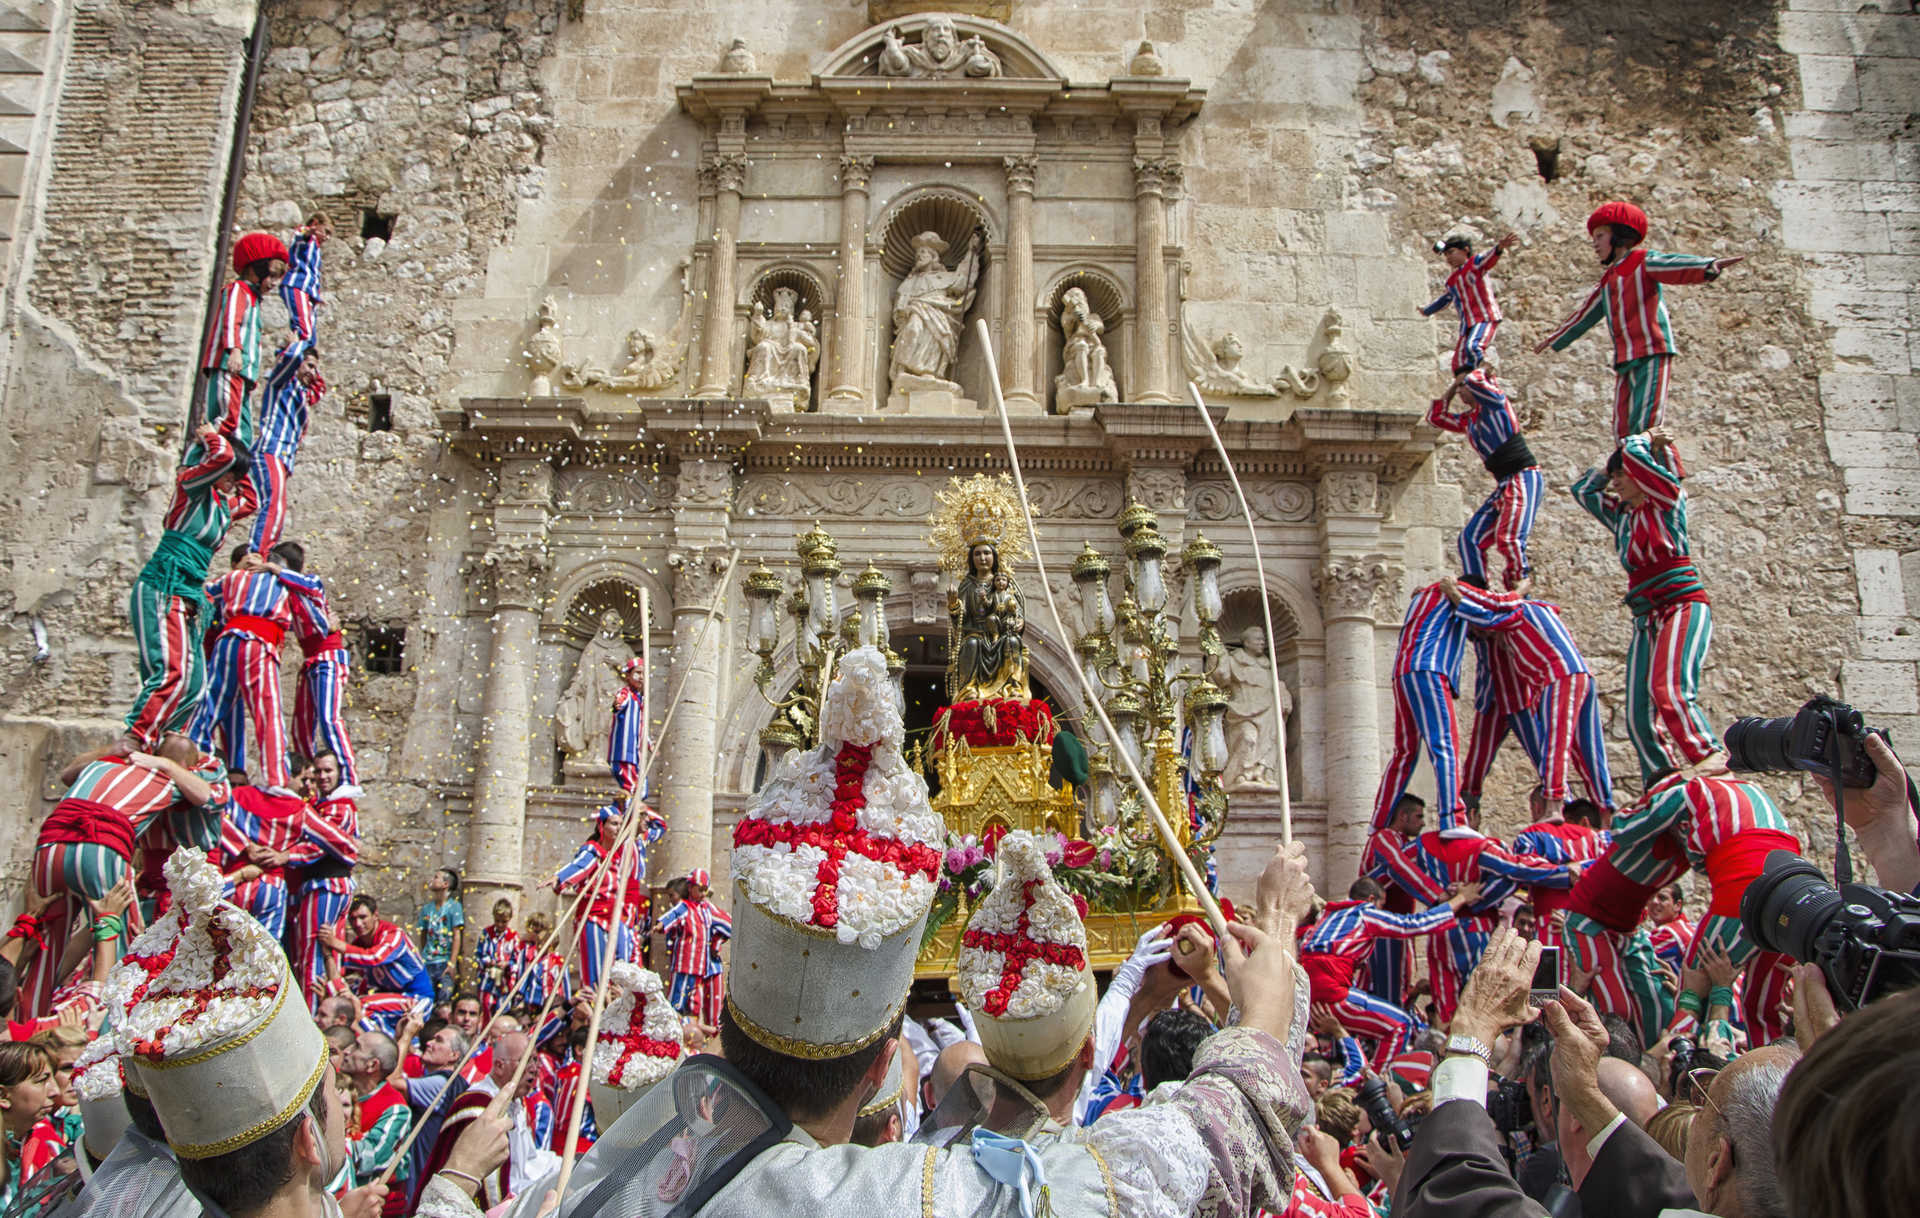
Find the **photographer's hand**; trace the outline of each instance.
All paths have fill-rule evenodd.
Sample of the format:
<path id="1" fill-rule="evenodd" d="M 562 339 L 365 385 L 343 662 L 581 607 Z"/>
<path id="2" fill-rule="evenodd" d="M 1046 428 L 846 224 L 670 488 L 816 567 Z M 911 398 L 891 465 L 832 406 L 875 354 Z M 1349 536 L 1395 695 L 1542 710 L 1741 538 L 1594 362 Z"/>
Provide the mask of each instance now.
<path id="1" fill-rule="evenodd" d="M 1619 1109 L 1602 1093 L 1598 1081 L 1598 1064 L 1607 1049 L 1610 1037 L 1593 1006 L 1563 986 L 1559 1000 L 1547 1003 L 1542 1011 L 1554 1039 L 1551 1068 L 1554 1087 L 1562 1103 L 1590 1137 L 1604 1130 L 1619 1113 Z"/>
<path id="2" fill-rule="evenodd" d="M 1491 1047 L 1498 1035 L 1508 1027 L 1529 1022 L 1533 1015 L 1528 999 L 1532 978 L 1543 947 L 1539 943 L 1522 939 L 1509 927 L 1495 931 L 1479 964 L 1472 970 L 1450 1029 L 1453 1035 L 1470 1036 Z"/>
<path id="3" fill-rule="evenodd" d="M 1393 1139 L 1384 1137 L 1376 1129 L 1363 1143 L 1359 1152 L 1359 1160 L 1366 1169 L 1385 1184 L 1389 1194 L 1395 1192 L 1405 1165 L 1405 1155 Z"/>
<path id="4" fill-rule="evenodd" d="M 1835 1004 L 1826 986 L 1822 970 L 1818 964 L 1797 964 L 1792 969 L 1794 978 L 1792 1001 L 1794 1035 L 1802 1050 L 1810 1049 L 1817 1038 L 1836 1026 L 1840 1018 Z"/>
<path id="5" fill-rule="evenodd" d="M 1902 892 L 1920 890 L 1920 841 L 1916 838 L 1915 813 L 1908 798 L 1907 775 L 1898 757 L 1884 739 L 1876 735 L 1867 737 L 1863 748 L 1878 771 L 1875 783 L 1864 791 L 1849 790 L 1844 811 L 1846 822 L 1855 832 L 1862 852 L 1866 855 L 1882 887 Z M 1816 775 L 1815 780 L 1832 806 L 1835 801 L 1832 780 Z"/>

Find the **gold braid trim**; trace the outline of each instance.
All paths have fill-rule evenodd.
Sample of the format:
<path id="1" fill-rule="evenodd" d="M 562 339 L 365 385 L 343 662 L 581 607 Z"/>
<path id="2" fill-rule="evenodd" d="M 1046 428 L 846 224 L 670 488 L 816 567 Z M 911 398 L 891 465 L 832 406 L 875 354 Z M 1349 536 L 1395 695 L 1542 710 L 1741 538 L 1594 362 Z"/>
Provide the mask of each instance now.
<path id="1" fill-rule="evenodd" d="M 279 988 L 273 1004 L 263 1019 L 247 1032 L 232 1040 L 185 1057 L 157 1060 L 144 1057 L 138 1059 L 145 1068 L 161 1071 L 176 1069 L 200 1064 L 249 1043 L 274 1022 L 285 1002 L 289 986 L 283 982 Z"/>
<path id="2" fill-rule="evenodd" d="M 885 1034 L 903 1010 L 909 995 L 905 994 L 883 1017 L 878 1027 L 856 1040 L 823 1045 L 800 1040 L 771 1031 L 745 1015 L 730 992 L 726 995 L 726 1008 L 742 1030 L 763 1047 L 803 1060 L 825 1060 L 845 1056 L 869 1046 Z"/>
<path id="3" fill-rule="evenodd" d="M 934 1218 L 934 1192 L 936 1161 L 937 1154 L 936 1148 L 929 1146 L 926 1150 L 922 1172 L 922 1218 Z"/>
<path id="4" fill-rule="evenodd" d="M 294 1098 L 278 1113 L 234 1135 L 215 1143 L 199 1145 L 186 1145 L 170 1144 L 177 1156 L 190 1159 L 206 1159 L 230 1153 L 261 1138 L 284 1125 L 296 1115 L 300 1108 L 308 1103 L 330 1060 L 329 1056 L 322 1054 L 312 1073 Z"/>
<path id="5" fill-rule="evenodd" d="M 1105 1189 L 1107 1205 L 1107 1214 L 1111 1216 L 1118 1214 L 1117 1200 L 1110 1167 L 1101 1153 L 1090 1141 L 1083 1144 L 1100 1171 Z"/>

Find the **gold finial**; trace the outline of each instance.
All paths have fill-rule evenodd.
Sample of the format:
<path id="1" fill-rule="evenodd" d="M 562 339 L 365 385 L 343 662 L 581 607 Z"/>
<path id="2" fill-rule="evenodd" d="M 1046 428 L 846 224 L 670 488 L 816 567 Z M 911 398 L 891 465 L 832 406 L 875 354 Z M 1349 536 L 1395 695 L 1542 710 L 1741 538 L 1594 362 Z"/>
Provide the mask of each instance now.
<path id="1" fill-rule="evenodd" d="M 891 592 L 892 584 L 890 578 L 870 562 L 867 566 L 856 578 L 853 585 L 853 591 L 857 596 L 864 592 L 873 592 L 882 598 Z"/>
<path id="2" fill-rule="evenodd" d="M 770 594 L 776 596 L 783 590 L 783 584 L 779 576 L 766 567 L 763 563 L 759 563 L 746 579 L 745 584 L 748 595 L 761 594 Z"/>
<path id="3" fill-rule="evenodd" d="M 837 542 L 817 521 L 812 529 L 800 535 L 796 542 L 796 550 L 802 562 L 803 570 L 810 575 L 822 574 L 831 576 L 837 574 L 842 567 L 837 557 Z"/>
<path id="4" fill-rule="evenodd" d="M 1155 512 L 1137 500 L 1133 500 L 1122 514 L 1118 527 L 1119 531 L 1123 537 L 1130 538 L 1135 531 L 1143 527 L 1157 530 L 1158 519 Z"/>
<path id="5" fill-rule="evenodd" d="M 1104 578 L 1110 574 L 1111 568 L 1107 559 L 1091 545 L 1090 541 L 1083 541 L 1083 551 L 1074 559 L 1071 570 L 1071 576 L 1077 581 L 1084 575 Z"/>

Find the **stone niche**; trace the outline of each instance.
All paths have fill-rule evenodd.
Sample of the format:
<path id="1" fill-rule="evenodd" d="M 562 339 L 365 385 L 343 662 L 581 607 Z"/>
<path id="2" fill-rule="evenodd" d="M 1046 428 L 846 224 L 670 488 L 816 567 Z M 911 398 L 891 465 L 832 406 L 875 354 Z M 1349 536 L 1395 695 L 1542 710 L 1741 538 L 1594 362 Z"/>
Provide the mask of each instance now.
<path id="1" fill-rule="evenodd" d="M 1165 75 L 1118 76 L 1099 83 L 1071 82 L 1028 40 L 991 20 L 959 13 L 919 13 L 884 21 L 824 55 L 808 81 L 785 82 L 752 73 L 749 55 L 728 58 L 744 70 L 697 77 L 676 87 L 680 106 L 703 127 L 695 277 L 707 287 L 695 397 L 762 396 L 745 388 L 756 310 L 770 310 L 777 289 L 790 289 L 811 313 L 820 351 L 806 391 L 781 396 L 774 406 L 841 413 L 970 414 L 985 407 L 987 369 L 974 326 L 983 319 L 991 333 L 1009 408 L 1027 414 L 1059 408 L 1054 387 L 1062 366 L 1061 302 L 1076 287 L 1102 325 L 1108 363 L 1123 401 L 1170 401 L 1179 378 L 1181 131 L 1204 103 L 1204 90 Z"/>

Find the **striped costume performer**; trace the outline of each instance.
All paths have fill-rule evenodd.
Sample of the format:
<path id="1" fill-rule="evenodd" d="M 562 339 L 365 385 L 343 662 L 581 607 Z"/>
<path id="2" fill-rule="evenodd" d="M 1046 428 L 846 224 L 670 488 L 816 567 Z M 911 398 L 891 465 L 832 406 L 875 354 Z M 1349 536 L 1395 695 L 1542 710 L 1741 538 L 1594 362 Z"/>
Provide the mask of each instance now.
<path id="1" fill-rule="evenodd" d="M 293 848 L 293 864 L 297 870 L 293 963 L 310 1005 L 314 1010 L 327 992 L 328 951 L 316 933 L 322 926 L 340 930 L 356 887 L 353 875 L 359 849 L 357 804 L 345 792 L 351 789 L 344 785 L 312 806 L 305 820 L 301 842 Z"/>
<path id="2" fill-rule="evenodd" d="M 1418 875 L 1418 869 L 1410 860 L 1411 843 L 1396 830 L 1387 827 L 1369 836 L 1360 874 L 1381 884 L 1386 892 L 1385 908 L 1392 913 L 1411 914 L 1418 908 L 1446 898 L 1443 890 L 1437 898 L 1426 897 L 1431 888 L 1423 884 L 1419 901 L 1396 881 L 1396 875 Z M 1364 987 L 1369 993 L 1403 1007 L 1411 980 L 1409 945 L 1406 940 L 1389 937 L 1379 937 L 1374 940 L 1368 963 L 1368 977 Z"/>
<path id="3" fill-rule="evenodd" d="M 232 770 L 247 770 L 247 717 L 251 717 L 258 739 L 259 770 L 253 771 L 273 794 L 288 793 L 289 776 L 280 683 L 279 648 L 291 620 L 290 586 L 318 583 L 298 573 L 235 569 L 206 587 L 222 629 L 209 652 L 207 692 L 188 731 L 200 747 L 221 753 Z"/>
<path id="4" fill-rule="evenodd" d="M 1634 248 L 1608 266 L 1591 292 L 1542 345 L 1560 352 L 1605 318 L 1612 336 L 1616 379 L 1614 426 L 1617 440 L 1645 431 L 1662 422 L 1671 360 L 1678 350 L 1663 299 L 1662 284 L 1697 284 L 1711 279 L 1714 259 Z"/>
<path id="5" fill-rule="evenodd" d="M 350 939 L 340 953 L 340 968 L 360 973 L 366 989 L 361 999 L 361 1028 L 395 1034 L 408 1013 L 424 1004 L 430 1008 L 434 997 L 433 984 L 420 951 L 403 928 L 381 918 L 367 940 Z"/>
<path id="6" fill-rule="evenodd" d="M 64 947 L 78 920 L 91 917 L 86 901 L 101 899 L 133 869 L 140 836 L 156 829 L 165 834 L 170 813 L 186 804 L 182 791 L 164 771 L 122 758 L 104 757 L 85 763 L 59 803 L 39 826 L 32 860 L 31 881 L 37 894 L 55 898 L 42 915 L 41 932 L 47 948 L 34 954 L 22 977 L 18 998 L 22 1015 L 29 1020 L 48 1013 L 62 978 L 56 975 Z M 216 808 L 229 797 L 225 766 L 204 753 L 190 769 L 212 788 L 208 804 Z"/>
<path id="7" fill-rule="evenodd" d="M 244 279 L 234 278 L 224 287 L 214 324 L 210 330 L 199 366 L 206 377 L 204 421 L 251 447 L 255 423 L 248 410 L 247 397 L 261 376 L 261 329 L 258 291 Z"/>
<path id="8" fill-rule="evenodd" d="M 551 885 L 556 893 L 567 894 L 592 886 L 586 912 L 580 920 L 580 965 L 583 984 L 594 987 L 608 961 L 609 939 L 614 960 L 638 961 L 638 942 L 648 915 L 645 881 L 648 846 L 664 835 L 665 823 L 651 808 L 645 810 L 646 824 L 639 841 L 626 844 L 620 857 L 602 870 L 601 861 L 607 857 L 608 846 L 602 843 L 600 829 L 579 847 L 575 856 L 558 871 Z M 596 826 L 616 825 L 625 810 L 619 802 L 601 806 L 596 815 Z M 622 867 L 629 869 L 619 927 L 612 922 Z"/>
<path id="9" fill-rule="evenodd" d="M 1567 774 L 1570 765 L 1577 770 L 1594 803 L 1610 811 L 1614 801 L 1596 689 L 1588 666 L 1555 605 L 1513 594 L 1488 592 L 1463 583 L 1455 614 L 1490 637 L 1485 652 L 1495 701 L 1511 718 L 1527 717 L 1538 752 L 1534 757 L 1546 800 L 1562 804 L 1568 799 Z"/>
<path id="10" fill-rule="evenodd" d="M 1510 589 L 1532 573 L 1527 548 L 1544 487 L 1543 478 L 1522 432 L 1511 404 L 1493 377 L 1477 369 L 1461 383 L 1470 408 L 1460 413 L 1449 412 L 1445 400 L 1432 400 L 1427 421 L 1438 429 L 1464 435 L 1496 484 L 1486 500 L 1471 514 L 1456 542 L 1463 574 L 1487 582 L 1487 551 L 1496 549 L 1503 558 L 1503 584 Z"/>
<path id="11" fill-rule="evenodd" d="M 1451 884 L 1481 883 L 1481 899 L 1457 913 L 1453 924 L 1427 940 L 1428 963 L 1437 1023 L 1452 1019 L 1465 978 L 1477 964 L 1496 925 L 1499 906 L 1522 885 L 1570 887 L 1573 879 L 1569 866 L 1510 851 L 1495 838 L 1477 835 L 1450 837 L 1439 831 L 1427 831 L 1404 851 L 1380 855 L 1396 882 L 1420 899 L 1434 904 L 1445 900 Z"/>
<path id="12" fill-rule="evenodd" d="M 1497 662 L 1491 641 L 1482 633 L 1469 635 L 1475 656 L 1474 714 L 1460 777 L 1462 799 L 1470 808 L 1479 808 L 1486 778 L 1505 738 L 1511 732 L 1537 772 L 1542 764 L 1543 750 L 1536 719 L 1522 708 L 1503 705 L 1500 692 L 1511 687 L 1496 682 L 1493 669 Z"/>
<path id="13" fill-rule="evenodd" d="M 1536 822 L 1514 837 L 1512 844 L 1514 852 L 1539 858 L 1555 863 L 1592 862 L 1604 855 L 1612 840 L 1607 831 L 1556 819 Z M 1562 937 L 1554 914 L 1566 908 L 1570 899 L 1570 889 L 1534 886 L 1530 890 L 1530 902 L 1536 916 L 1538 940 L 1548 946 L 1562 946 Z M 1563 955 L 1561 980 L 1567 979 L 1567 960 Z"/>
<path id="14" fill-rule="evenodd" d="M 1472 258 L 1450 273 L 1440 296 L 1420 310 L 1423 316 L 1432 316 L 1451 304 L 1458 311 L 1459 332 L 1452 358 L 1452 370 L 1457 375 L 1480 368 L 1503 317 L 1487 276 L 1500 259 L 1503 250 L 1495 246 Z"/>
<path id="15" fill-rule="evenodd" d="M 1453 701 L 1459 682 L 1465 628 L 1438 582 L 1415 591 L 1401 627 L 1393 672 L 1394 720 L 1394 748 L 1377 790 L 1371 827 L 1375 832 L 1387 826 L 1393 807 L 1407 788 L 1423 744 L 1435 776 L 1436 801 L 1442 828 L 1453 828 L 1461 810 L 1458 781 L 1459 744 Z"/>
<path id="16" fill-rule="evenodd" d="M 506 996 L 518 971 L 522 952 L 522 943 L 518 934 L 510 925 L 492 924 L 483 929 L 475 942 L 475 959 L 478 976 L 476 988 L 481 1004 L 483 1017 L 491 1017 L 496 1007 Z"/>
<path id="17" fill-rule="evenodd" d="M 273 794 L 253 786 L 236 786 L 224 810 L 221 850 L 229 875 L 251 864 L 244 854 L 250 844 L 289 854 L 303 839 L 308 805 L 297 796 Z M 285 867 L 261 867 L 259 876 L 231 882 L 225 899 L 253 915 L 277 940 L 285 937 L 290 906 Z"/>
<path id="18" fill-rule="evenodd" d="M 1682 914 L 1665 922 L 1658 923 L 1649 928 L 1648 934 L 1657 958 L 1678 973 L 1684 965 L 1696 931 L 1695 925 Z"/>
<path id="19" fill-rule="evenodd" d="M 261 505 L 251 535 L 251 548 L 258 553 L 267 553 L 283 538 L 289 507 L 287 487 L 298 450 L 308 426 L 310 409 L 325 394 L 326 382 L 315 373 L 302 375 L 297 367 L 282 377 L 281 366 L 276 366 L 263 397 L 259 435 L 249 476 Z"/>
<path id="20" fill-rule="evenodd" d="M 344 785 L 358 785 L 357 763 L 342 715 L 350 658 L 342 632 L 331 611 L 322 578 L 303 573 L 291 586 L 293 593 L 290 609 L 293 627 L 304 657 L 294 698 L 293 739 L 310 757 L 330 751 L 339 762 Z"/>
<path id="21" fill-rule="evenodd" d="M 732 937 L 730 917 L 705 898 L 697 902 L 684 899 L 659 918 L 659 930 L 665 935 L 669 949 L 672 975 L 668 996 L 670 1004 L 683 1015 L 690 1015 L 710 1026 L 718 1027 L 723 1000 L 723 967 L 718 946 Z M 695 870 L 693 882 L 706 887 L 705 871 Z"/>
<path id="22" fill-rule="evenodd" d="M 126 730 L 147 752 L 156 749 L 163 732 L 185 730 L 205 693 L 206 674 L 201 642 L 194 624 L 207 606 L 204 585 L 214 550 L 221 544 L 232 521 L 255 510 L 254 490 L 245 481 L 225 490 L 217 485 L 234 460 L 234 449 L 226 437 L 217 433 L 193 443 L 177 476 L 175 494 L 163 520 L 163 535 L 134 583 L 127 611 L 137 643 L 142 686 L 125 721 Z"/>
<path id="23" fill-rule="evenodd" d="M 1562 944 L 1571 954 L 1573 966 L 1593 975 L 1587 995 L 1599 1013 L 1616 1015 L 1636 1023 L 1648 1044 L 1657 1038 L 1666 1020 L 1665 986 L 1645 981 L 1655 959 L 1647 934 L 1639 926 L 1647 901 L 1659 886 L 1683 876 L 1688 867 L 1677 843 L 1665 837 L 1623 852 L 1616 840 L 1601 859 L 1585 870 L 1569 895 Z M 1629 967 L 1643 944 L 1648 968 Z M 1622 866 L 1641 876 L 1652 874 L 1651 881 L 1628 877 Z"/>
<path id="24" fill-rule="evenodd" d="M 1352 986 L 1356 971 L 1365 963 L 1372 944 L 1382 938 L 1408 939 L 1443 930 L 1455 923 L 1452 906 L 1442 902 L 1415 914 L 1393 914 L 1364 900 L 1329 902 L 1318 920 L 1302 934 L 1297 956 L 1310 981 L 1312 1004 L 1329 1004 L 1335 1016 L 1351 1032 L 1374 1041 L 1371 1063 L 1376 1071 L 1384 1070 L 1388 1061 L 1405 1049 L 1422 1024 L 1399 1006 Z"/>
<path id="25" fill-rule="evenodd" d="M 1664 460 L 1645 435 L 1629 436 L 1620 447 L 1622 472 L 1646 497 L 1632 508 L 1606 491 L 1606 475 L 1590 468 L 1572 487 L 1575 500 L 1613 533 L 1621 564 L 1630 577 L 1626 603 L 1634 615 L 1634 631 L 1628 651 L 1626 690 L 1627 729 L 1641 765 L 1642 782 L 1649 783 L 1662 771 L 1697 763 L 1722 748 L 1698 701 L 1699 679 L 1711 640 L 1713 624 L 1709 597 L 1689 553 L 1687 496 L 1680 483 L 1685 474 L 1677 453 L 1670 450 Z"/>
<path id="26" fill-rule="evenodd" d="M 554 995 L 555 1010 L 565 1010 L 572 1000 L 571 984 L 565 959 L 560 953 L 552 951 L 541 953 L 539 942 L 528 939 L 520 942 L 517 958 L 510 967 L 508 984 L 512 984 L 512 976 L 518 975 L 522 978 L 513 998 L 507 1004 L 523 1003 L 531 1010 L 537 1012 L 546 1005 L 549 995 Z"/>
<path id="27" fill-rule="evenodd" d="M 622 790 L 631 794 L 644 780 L 639 768 L 646 712 L 642 692 L 623 684 L 614 693 L 611 710 L 607 758 L 613 779 Z"/>
<path id="28" fill-rule="evenodd" d="M 1666 874 L 1655 854 L 1655 844 L 1663 838 L 1679 846 L 1688 865 L 1709 877 L 1710 901 L 1688 948 L 1686 964 L 1698 967 L 1706 946 L 1720 947 L 1738 965 L 1749 965 L 1739 1004 L 1754 1044 L 1766 1044 L 1785 1033 L 1777 1009 L 1787 994 L 1789 960 L 1776 953 L 1762 951 L 1746 934 L 1740 920 L 1739 903 L 1749 883 L 1762 872 L 1767 854 L 1777 849 L 1800 854 L 1800 844 L 1780 810 L 1760 786 L 1725 772 L 1691 778 L 1675 773 L 1655 783 L 1641 806 L 1614 819 L 1614 864 L 1630 879 L 1651 882 Z"/>

